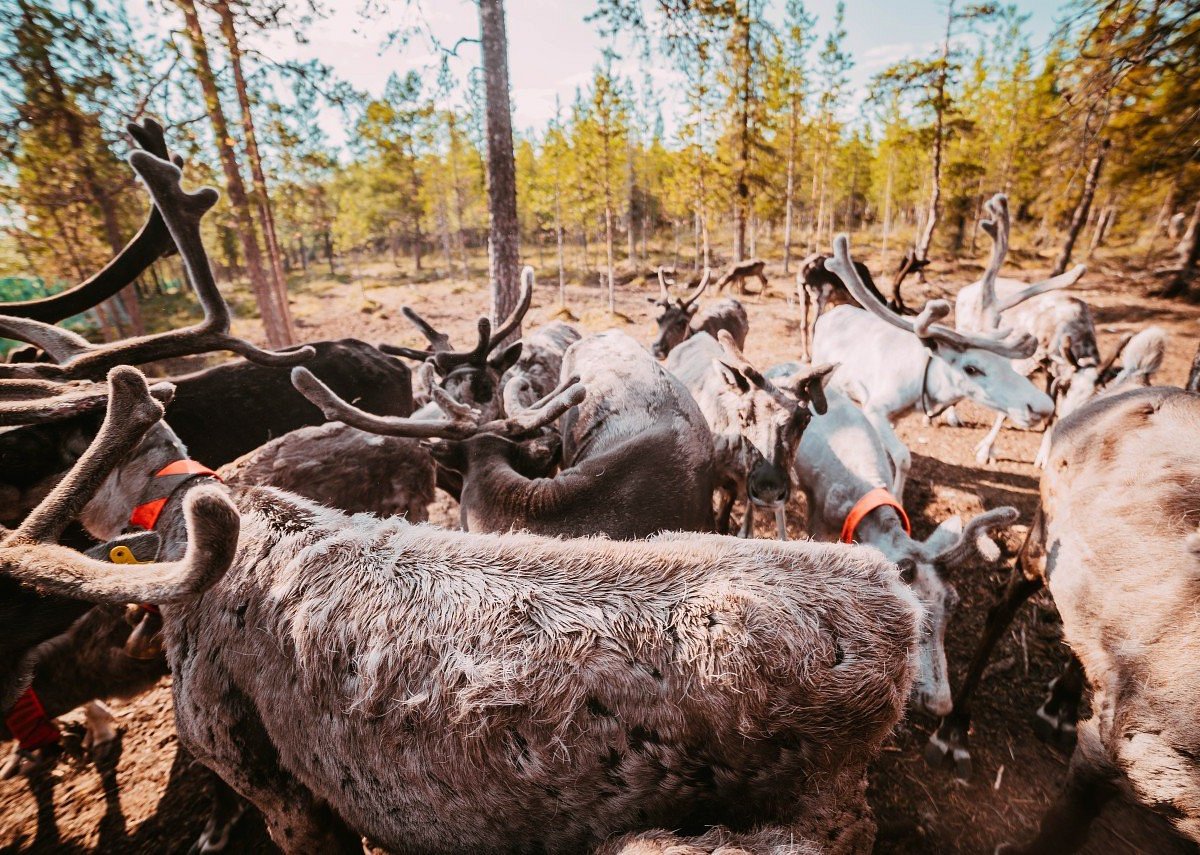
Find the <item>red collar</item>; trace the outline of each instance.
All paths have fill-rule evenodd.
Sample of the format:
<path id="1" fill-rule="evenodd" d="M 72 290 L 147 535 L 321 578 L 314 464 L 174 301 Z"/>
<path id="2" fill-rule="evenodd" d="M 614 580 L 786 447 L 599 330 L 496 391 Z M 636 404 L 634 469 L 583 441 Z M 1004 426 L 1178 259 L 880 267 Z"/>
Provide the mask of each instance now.
<path id="1" fill-rule="evenodd" d="M 22 751 L 31 751 L 59 741 L 60 731 L 54 722 L 48 717 L 40 700 L 31 687 L 26 689 L 14 704 L 5 718 L 5 724 Z"/>
<path id="2" fill-rule="evenodd" d="M 129 519 L 129 525 L 147 530 L 154 530 L 166 502 L 182 484 L 196 477 L 206 476 L 221 480 L 215 471 L 193 460 L 183 459 L 169 464 L 157 472 L 154 479 L 148 486 L 142 497 L 143 501 L 134 508 Z"/>
<path id="3" fill-rule="evenodd" d="M 856 503 L 847 516 L 843 525 L 840 538 L 841 542 L 849 544 L 853 543 L 856 530 L 866 516 L 879 507 L 892 507 L 897 511 L 907 534 L 911 535 L 911 526 L 908 516 L 899 502 L 886 488 L 878 487 L 868 492 Z"/>

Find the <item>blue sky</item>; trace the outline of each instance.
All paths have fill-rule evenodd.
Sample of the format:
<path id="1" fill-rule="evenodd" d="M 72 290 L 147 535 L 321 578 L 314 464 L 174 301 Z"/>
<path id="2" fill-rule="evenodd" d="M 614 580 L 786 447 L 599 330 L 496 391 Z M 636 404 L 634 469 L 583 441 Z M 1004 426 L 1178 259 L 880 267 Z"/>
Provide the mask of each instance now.
<path id="1" fill-rule="evenodd" d="M 306 46 L 282 39 L 265 47 L 275 57 L 318 58 L 334 67 L 338 75 L 360 89 L 379 94 L 390 72 L 428 69 L 432 76 L 435 58 L 428 38 L 416 38 L 404 46 L 383 47 L 383 35 L 405 24 L 419 24 L 446 45 L 478 34 L 477 6 L 470 0 L 383 0 L 388 9 L 381 18 L 365 22 L 359 15 L 360 0 L 331 0 L 332 16 L 312 26 Z M 584 19 L 595 7 L 595 0 L 511 0 L 506 4 L 515 128 L 541 130 L 553 115 L 556 94 L 566 110 L 577 88 L 586 85 L 605 45 L 595 26 Z M 856 63 L 850 79 L 856 93 L 847 109 L 852 115 L 869 78 L 897 59 L 928 54 L 934 48 L 944 25 L 945 5 L 939 0 L 846 0 L 847 46 Z M 1060 15 L 1060 3 L 1043 0 L 1015 0 L 1019 9 L 1030 16 L 1027 26 L 1034 49 L 1043 49 Z M 655 85 L 664 95 L 667 124 L 671 129 L 672 89 L 679 84 L 670 67 L 654 68 Z M 818 16 L 817 32 L 823 36 L 832 21 L 836 0 L 808 0 L 807 7 Z M 462 76 L 479 60 L 475 45 L 463 45 L 454 71 Z M 332 113 L 325 119 L 334 142 L 345 138 Z M 640 81 L 641 72 L 631 56 L 624 63 L 625 71 Z"/>

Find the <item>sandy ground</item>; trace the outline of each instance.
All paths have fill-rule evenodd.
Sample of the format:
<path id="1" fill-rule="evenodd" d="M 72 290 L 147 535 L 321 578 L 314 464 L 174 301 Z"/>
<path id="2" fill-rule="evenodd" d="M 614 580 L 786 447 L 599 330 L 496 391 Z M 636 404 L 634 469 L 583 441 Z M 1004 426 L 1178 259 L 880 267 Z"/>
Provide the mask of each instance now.
<path id="1" fill-rule="evenodd" d="M 1057 674 L 1065 658 L 1052 601 L 1042 594 L 1024 609 L 997 650 L 974 706 L 973 777 L 967 783 L 925 765 L 920 753 L 936 721 L 916 714 L 902 724 L 872 770 L 870 795 L 880 826 L 878 852 L 930 853 L 989 852 L 997 842 L 1027 834 L 1065 777 L 1067 754 L 1036 739 L 1030 723 L 1047 681 Z M 36 800 L 25 781 L 0 782 L 0 852 L 185 852 L 204 824 L 207 802 L 195 770 L 179 769 L 170 787 L 166 786 L 177 749 L 166 682 L 131 702 L 114 702 L 123 733 L 123 751 L 116 773 L 118 791 L 107 796 L 95 766 L 61 764 L 49 778 L 40 825 Z M 1038 472 L 1030 465 L 1041 434 L 1006 430 L 998 443 L 999 462 L 985 469 L 976 465 L 972 451 L 992 420 L 987 412 L 969 405 L 958 408 L 969 425 L 960 429 L 926 424 L 923 416 L 904 419 L 898 431 L 913 452 L 914 463 L 906 500 L 917 536 L 924 537 L 949 514 L 971 515 L 1002 504 L 1016 505 L 1027 523 L 1035 506 Z M 375 265 L 361 282 L 310 284 L 296 298 L 294 311 L 305 339 L 353 336 L 371 342 L 418 343 L 399 310 L 410 304 L 435 325 L 449 330 L 459 347 L 473 342 L 474 317 L 486 309 L 487 298 L 480 284 L 451 279 L 418 285 L 389 280 L 386 265 Z M 1079 292 L 1094 308 L 1103 352 L 1123 333 L 1157 322 L 1171 333 L 1171 342 L 1159 383 L 1182 384 L 1196 344 L 1200 308 L 1145 297 L 1150 284 L 1113 269 L 1090 273 Z M 788 294 L 791 280 L 768 268 L 774 288 L 769 296 L 744 298 L 752 321 L 746 355 L 763 367 L 799 356 L 799 311 Z M 1178 853 L 1194 851 L 1149 812 L 1126 803 L 1112 805 L 1095 825 L 1086 853 Z M 1007 569 L 1005 565 L 993 570 L 977 569 L 952 579 L 963 599 L 947 633 L 952 678 L 959 679 L 981 628 L 985 612 Z M 618 323 L 645 342 L 653 337 L 652 309 L 644 299 L 658 288 L 634 284 L 618 292 Z M 569 288 L 567 301 L 582 328 L 594 330 L 614 325 L 596 288 Z M 249 813 L 235 830 L 230 852 L 273 852 L 260 820 Z M 928 286 L 905 286 L 908 302 L 945 293 L 939 282 L 970 282 L 978 268 L 933 270 Z M 539 287 L 526 326 L 535 326 L 555 317 L 557 287 Z M 452 526 L 458 519 L 453 501 L 443 496 L 432 510 L 433 521 Z M 789 507 L 789 527 L 794 537 L 805 534 L 803 499 Z M 1019 525 L 1005 536 L 1005 561 L 1009 563 L 1026 529 Z M 243 333 L 253 335 L 253 323 L 240 322 Z M 770 534 L 765 522 L 758 536 Z"/>

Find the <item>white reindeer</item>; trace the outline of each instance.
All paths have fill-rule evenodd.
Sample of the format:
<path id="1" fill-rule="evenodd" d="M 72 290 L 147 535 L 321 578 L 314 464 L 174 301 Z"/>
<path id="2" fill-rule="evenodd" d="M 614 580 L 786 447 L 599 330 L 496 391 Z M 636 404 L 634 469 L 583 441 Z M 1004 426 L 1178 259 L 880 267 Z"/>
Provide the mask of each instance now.
<path id="1" fill-rule="evenodd" d="M 1003 330 L 988 335 L 959 332 L 936 323 L 950 313 L 950 304 L 943 300 L 930 301 L 915 319 L 898 315 L 871 294 L 859 277 L 850 257 L 848 238 L 841 234 L 834 243 L 834 258 L 826 262 L 828 269 L 837 274 L 864 309 L 840 305 L 817 321 L 814 338 L 814 362 L 841 363 L 831 382 L 859 404 L 883 441 L 896 473 L 892 493 L 900 500 L 911 461 L 910 453 L 892 429 L 892 421 L 919 408 L 931 417 L 964 398 L 1003 413 L 1021 426 L 1034 427 L 1053 413 L 1053 401 L 1012 368 L 1011 360 L 1032 356 L 1037 341 L 1027 334 L 1010 341 Z"/>
<path id="2" fill-rule="evenodd" d="M 1083 301 L 1058 292 L 1075 284 L 1087 269 L 1084 265 L 1032 285 L 1014 279 L 997 277 L 1009 247 L 1010 219 L 1007 196 L 998 193 L 986 204 L 990 217 L 980 225 L 993 237 L 993 254 L 983 277 L 960 290 L 955 301 L 955 327 L 960 331 L 990 331 L 1003 321 L 1007 327 L 1034 336 L 1038 342 L 1038 349 L 1030 358 L 1014 361 L 1014 369 L 1028 377 L 1041 370 L 1051 379 L 1057 417 L 1064 416 L 1088 400 L 1094 394 L 1100 373 L 1100 360 L 1090 308 Z M 1007 416 L 1002 413 L 997 415 L 993 427 L 976 448 L 976 459 L 982 466 L 992 461 L 995 442 Z M 1044 460 L 1049 438 L 1048 430 L 1035 463 Z M 958 422 L 952 411 L 946 414 L 951 425 Z"/>

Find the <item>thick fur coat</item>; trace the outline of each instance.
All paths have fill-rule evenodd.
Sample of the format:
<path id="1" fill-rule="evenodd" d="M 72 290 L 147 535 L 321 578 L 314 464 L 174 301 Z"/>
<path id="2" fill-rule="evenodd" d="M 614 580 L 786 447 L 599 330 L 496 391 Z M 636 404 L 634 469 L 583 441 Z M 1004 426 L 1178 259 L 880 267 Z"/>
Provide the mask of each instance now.
<path id="1" fill-rule="evenodd" d="M 919 607 L 893 567 L 869 549 L 679 534 L 632 543 L 595 539 L 564 541 L 522 534 L 478 535 L 338 513 L 267 487 L 235 493 L 242 520 L 237 559 L 224 579 L 186 605 L 164 609 L 180 736 L 186 747 L 263 810 L 277 842 L 291 853 L 334 844 L 353 851 L 358 833 L 387 848 L 418 852 L 578 852 L 626 831 L 663 827 L 695 833 L 717 822 L 737 831 L 829 810 L 839 796 L 861 801 L 861 774 L 899 716 L 910 687 Z M 355 833 L 337 833 L 341 819 Z"/>

